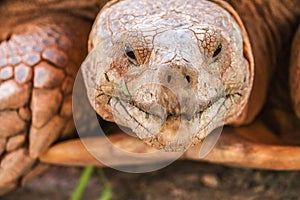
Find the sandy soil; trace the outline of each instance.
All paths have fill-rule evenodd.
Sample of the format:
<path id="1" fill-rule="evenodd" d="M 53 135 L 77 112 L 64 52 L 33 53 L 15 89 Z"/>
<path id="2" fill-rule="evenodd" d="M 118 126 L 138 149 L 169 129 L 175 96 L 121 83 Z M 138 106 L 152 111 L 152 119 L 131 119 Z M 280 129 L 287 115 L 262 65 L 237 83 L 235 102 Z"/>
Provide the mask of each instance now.
<path id="1" fill-rule="evenodd" d="M 117 171 L 105 167 L 104 171 L 111 185 L 113 192 L 113 199 L 140 200 L 160 199 L 161 200 L 173 199 L 178 200 L 194 199 L 205 200 L 245 200 L 296 200 L 300 199 L 300 172 L 271 171 L 235 168 L 205 163 L 200 163 L 188 161 L 178 161 L 161 170 L 149 173 L 141 174 L 131 174 Z M 5 196 L 0 198 L 6 200 L 33 200 L 37 199 L 48 200 L 62 200 L 69 199 L 70 195 L 76 184 L 82 172 L 82 168 L 68 167 L 52 167 L 47 172 L 31 181 L 24 187 L 12 192 Z M 100 192 L 103 187 L 98 177 L 95 172 L 89 183 L 83 199 L 89 199 L 87 200 L 99 199 Z"/>

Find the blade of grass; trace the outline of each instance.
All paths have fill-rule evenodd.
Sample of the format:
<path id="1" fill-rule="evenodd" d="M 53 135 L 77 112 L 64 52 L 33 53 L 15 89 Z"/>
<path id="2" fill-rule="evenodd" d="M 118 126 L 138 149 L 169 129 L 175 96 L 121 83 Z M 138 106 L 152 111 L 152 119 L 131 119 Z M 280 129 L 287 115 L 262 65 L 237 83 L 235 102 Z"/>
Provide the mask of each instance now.
<path id="1" fill-rule="evenodd" d="M 121 80 L 122 88 L 122 89 L 125 95 L 129 97 L 130 97 L 130 94 L 125 81 L 124 79 Z"/>
<path id="2" fill-rule="evenodd" d="M 80 200 L 84 192 L 91 175 L 92 175 L 93 171 L 94 171 L 94 167 L 85 167 L 81 176 L 74 191 L 72 193 L 70 200 Z"/>
<path id="3" fill-rule="evenodd" d="M 103 191 L 101 193 L 100 200 L 110 200 L 112 197 L 112 190 L 108 181 L 104 174 L 103 169 L 101 168 L 97 168 L 97 172 L 102 183 L 103 183 L 104 187 Z"/>

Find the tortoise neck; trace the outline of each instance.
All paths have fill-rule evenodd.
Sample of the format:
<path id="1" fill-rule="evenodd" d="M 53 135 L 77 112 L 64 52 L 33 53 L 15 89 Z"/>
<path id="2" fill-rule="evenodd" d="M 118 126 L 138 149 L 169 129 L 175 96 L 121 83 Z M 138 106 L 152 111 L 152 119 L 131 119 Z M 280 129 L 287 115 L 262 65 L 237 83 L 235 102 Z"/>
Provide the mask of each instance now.
<path id="1" fill-rule="evenodd" d="M 227 0 L 240 16 L 247 30 L 252 48 L 254 59 L 254 67 L 255 75 L 252 90 L 249 101 L 247 105 L 246 114 L 244 118 L 244 123 L 250 123 L 261 110 L 265 102 L 267 93 L 271 79 L 275 70 L 277 64 L 279 68 L 280 59 L 288 59 L 285 53 L 281 53 L 288 49 L 293 35 L 299 23 L 300 10 L 299 6 L 300 0 L 275 0 L 271 1 L 267 0 Z"/>
<path id="2" fill-rule="evenodd" d="M 292 36 L 296 29 L 299 22 L 300 10 L 299 6 L 300 4 L 300 0 L 275 0 L 271 1 L 267 0 L 226 0 L 234 7 L 239 14 L 245 24 L 247 30 L 249 34 L 250 40 L 253 46 L 254 56 L 257 61 L 258 54 L 259 55 L 263 56 L 265 64 L 272 69 L 274 67 L 278 57 L 278 53 L 290 43 Z"/>

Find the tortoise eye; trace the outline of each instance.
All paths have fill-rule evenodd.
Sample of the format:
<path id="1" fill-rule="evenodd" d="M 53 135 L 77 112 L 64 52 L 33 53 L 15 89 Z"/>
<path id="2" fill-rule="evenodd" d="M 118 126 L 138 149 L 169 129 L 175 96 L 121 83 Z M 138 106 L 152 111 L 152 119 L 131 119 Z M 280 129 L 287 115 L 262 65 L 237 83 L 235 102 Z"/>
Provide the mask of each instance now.
<path id="1" fill-rule="evenodd" d="M 212 57 L 214 58 L 215 57 L 218 55 L 219 55 L 220 51 L 221 53 L 222 47 L 221 42 L 216 49 Z"/>
<path id="2" fill-rule="evenodd" d="M 131 47 L 129 46 L 125 46 L 125 53 L 128 58 L 133 64 L 137 64 L 137 59 Z"/>

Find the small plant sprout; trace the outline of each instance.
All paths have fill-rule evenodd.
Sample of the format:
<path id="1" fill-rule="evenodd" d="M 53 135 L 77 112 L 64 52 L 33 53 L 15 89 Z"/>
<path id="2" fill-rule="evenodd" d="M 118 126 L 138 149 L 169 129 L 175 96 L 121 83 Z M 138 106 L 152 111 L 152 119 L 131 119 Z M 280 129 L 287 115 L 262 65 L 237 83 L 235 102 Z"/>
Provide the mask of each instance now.
<path id="1" fill-rule="evenodd" d="M 88 167 L 84 168 L 83 172 L 78 182 L 76 187 L 73 192 L 70 198 L 70 200 L 80 200 L 82 197 L 89 180 L 94 170 L 94 168 L 92 167 Z"/>
<path id="2" fill-rule="evenodd" d="M 90 166 L 85 168 L 84 168 L 83 172 L 80 178 L 76 187 L 71 195 L 70 200 L 81 200 L 87 186 L 89 180 L 95 169 L 95 168 Z M 103 172 L 102 168 L 96 168 L 96 172 L 98 173 L 100 180 L 103 185 L 104 188 L 103 189 L 101 192 L 99 200 L 110 200 L 112 197 L 112 191 L 110 185 Z"/>

